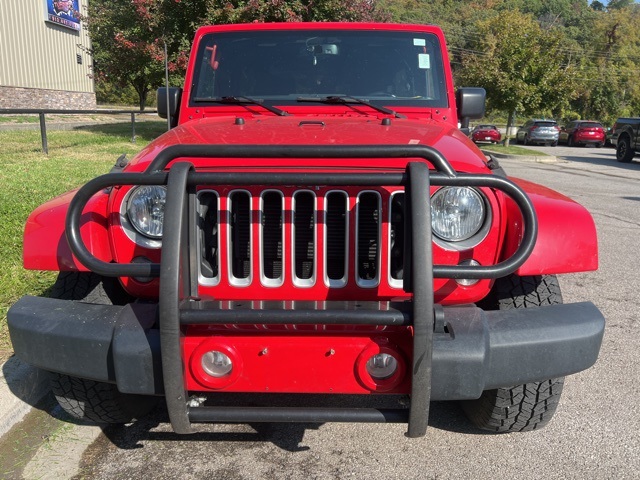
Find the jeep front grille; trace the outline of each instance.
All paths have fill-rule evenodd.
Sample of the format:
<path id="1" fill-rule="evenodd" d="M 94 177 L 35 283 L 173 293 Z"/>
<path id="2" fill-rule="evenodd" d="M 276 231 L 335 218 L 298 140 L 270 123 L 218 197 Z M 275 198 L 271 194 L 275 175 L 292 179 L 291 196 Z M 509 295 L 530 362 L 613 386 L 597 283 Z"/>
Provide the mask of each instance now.
<path id="1" fill-rule="evenodd" d="M 309 190 L 297 190 L 291 191 L 268 189 L 258 193 L 245 190 L 231 190 L 223 194 L 212 190 L 201 190 L 198 195 L 197 217 L 200 282 L 205 285 L 217 285 L 221 280 L 221 275 L 226 275 L 230 284 L 238 286 L 251 285 L 259 277 L 261 285 L 275 287 L 282 285 L 288 276 L 295 286 L 310 287 L 317 283 L 318 265 L 322 263 L 324 274 L 323 282 L 329 288 L 340 288 L 348 283 L 349 270 L 348 259 L 355 258 L 354 280 L 359 287 L 374 288 L 380 283 L 381 271 L 382 197 L 378 191 L 361 191 L 354 197 L 341 190 L 327 191 L 319 195 Z M 350 211 L 352 207 L 355 214 L 355 251 L 351 256 L 349 234 Z M 324 236 L 319 244 L 318 222 L 323 221 Z M 226 255 L 228 273 L 222 271 L 221 255 Z"/>

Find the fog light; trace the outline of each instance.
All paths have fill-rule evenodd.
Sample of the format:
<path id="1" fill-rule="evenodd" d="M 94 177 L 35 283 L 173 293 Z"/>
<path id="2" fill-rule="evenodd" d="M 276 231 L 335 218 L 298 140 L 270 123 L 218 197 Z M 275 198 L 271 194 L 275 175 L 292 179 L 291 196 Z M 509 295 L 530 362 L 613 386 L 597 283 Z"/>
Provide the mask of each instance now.
<path id="1" fill-rule="evenodd" d="M 214 350 L 205 353 L 201 358 L 201 366 L 205 373 L 213 377 L 219 378 L 230 374 L 232 370 L 233 366 L 232 362 L 229 356 L 219 351 Z"/>
<path id="2" fill-rule="evenodd" d="M 136 257 L 132 259 L 132 263 L 137 264 L 147 264 L 154 263 L 149 259 L 145 257 Z M 137 282 L 142 283 L 149 283 L 154 280 L 155 277 L 146 277 L 136 276 L 138 277 L 133 277 Z"/>
<path id="3" fill-rule="evenodd" d="M 459 285 L 467 287 L 473 286 L 479 282 L 479 279 L 456 279 L 456 281 Z M 463 260 L 463 261 L 459 263 L 459 265 L 464 266 L 478 266 L 481 264 L 480 263 L 474 260 L 470 259 L 471 260 Z"/>
<path id="4" fill-rule="evenodd" d="M 367 371 L 371 377 L 377 380 L 387 379 L 394 375 L 398 368 L 398 362 L 396 358 L 390 354 L 386 353 L 380 353 L 372 356 L 367 362 L 366 367 Z"/>

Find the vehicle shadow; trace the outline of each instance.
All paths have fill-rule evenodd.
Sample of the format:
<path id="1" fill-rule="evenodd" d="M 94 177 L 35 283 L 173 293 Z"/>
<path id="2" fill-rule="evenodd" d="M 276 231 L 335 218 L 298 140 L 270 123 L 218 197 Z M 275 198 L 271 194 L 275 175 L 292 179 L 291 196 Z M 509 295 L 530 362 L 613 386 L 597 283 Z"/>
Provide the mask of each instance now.
<path id="1" fill-rule="evenodd" d="M 586 157 L 574 155 L 559 155 L 559 158 L 565 161 L 575 163 L 579 163 L 604 166 L 615 167 L 620 170 L 630 170 L 637 171 L 640 167 L 640 157 L 628 163 L 621 163 L 616 160 L 615 155 L 611 155 L 611 153 L 603 152 L 602 154 L 596 153 L 589 157 Z"/>
<path id="2" fill-rule="evenodd" d="M 259 423 L 228 425 L 200 424 L 193 426 L 196 433 L 185 435 L 178 435 L 171 430 L 168 414 L 164 405 L 160 405 L 149 415 L 140 420 L 127 425 L 108 426 L 103 429 L 103 434 L 117 448 L 126 450 L 144 448 L 144 442 L 212 442 L 249 443 L 271 443 L 275 446 L 289 452 L 307 451 L 310 447 L 301 445 L 307 430 L 319 430 L 323 424 L 319 423 Z M 456 402 L 432 402 L 430 408 L 429 427 L 452 432 L 471 435 L 493 435 L 492 433 L 479 430 L 471 425 Z"/>
<path id="3" fill-rule="evenodd" d="M 0 385 L 0 390 L 6 390 L 1 393 L 2 397 L 7 397 L 1 400 L 5 408 L 0 416 L 3 420 L 2 425 L 6 427 L 12 426 L 15 419 L 27 412 L 29 407 L 40 408 L 41 402 L 49 391 L 49 387 L 50 373 L 32 366 L 23 362 L 14 355 L 6 360 L 2 365 L 2 372 L 6 385 Z"/>

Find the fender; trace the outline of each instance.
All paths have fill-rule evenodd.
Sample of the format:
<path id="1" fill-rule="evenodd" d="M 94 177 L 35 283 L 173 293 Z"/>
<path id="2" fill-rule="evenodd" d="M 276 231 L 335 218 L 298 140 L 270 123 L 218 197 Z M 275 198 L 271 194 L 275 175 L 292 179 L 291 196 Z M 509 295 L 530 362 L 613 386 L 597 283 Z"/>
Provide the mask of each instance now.
<path id="1" fill-rule="evenodd" d="M 23 262 L 24 268 L 34 270 L 70 271 L 88 271 L 72 254 L 65 235 L 65 220 L 69 204 L 76 191 L 71 191 L 53 199 L 34 210 L 29 216 L 25 226 L 23 248 Z M 93 252 L 96 257 L 109 263 L 113 260 L 109 245 L 107 213 L 108 194 L 102 193 L 95 196 L 88 202 L 82 217 L 81 234 L 87 247 Z"/>
<path id="2" fill-rule="evenodd" d="M 539 230 L 536 245 L 530 257 L 516 272 L 519 276 L 569 273 L 598 270 L 598 247 L 596 227 L 591 215 L 584 207 L 567 197 L 551 189 L 520 179 L 510 178 L 525 191 L 532 201 L 538 218 Z M 504 252 L 504 259 L 512 254 L 517 247 L 522 236 L 522 216 L 512 201 L 507 200 L 507 235 Z"/>

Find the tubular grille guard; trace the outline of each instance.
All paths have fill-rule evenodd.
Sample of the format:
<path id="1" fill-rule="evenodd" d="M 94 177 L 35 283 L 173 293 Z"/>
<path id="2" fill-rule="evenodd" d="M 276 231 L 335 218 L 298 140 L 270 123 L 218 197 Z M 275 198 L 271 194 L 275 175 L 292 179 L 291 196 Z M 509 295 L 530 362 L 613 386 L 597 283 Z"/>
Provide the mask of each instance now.
<path id="1" fill-rule="evenodd" d="M 258 185 L 404 186 L 406 198 L 405 247 L 405 290 L 413 292 L 411 319 L 414 333 L 413 345 L 411 402 L 408 417 L 408 437 L 424 436 L 427 427 L 431 389 L 431 364 L 434 323 L 433 277 L 464 278 L 496 278 L 510 274 L 525 262 L 534 247 L 537 233 L 537 223 L 533 206 L 522 190 L 505 178 L 487 175 L 457 174 L 439 152 L 427 146 L 379 146 L 373 147 L 351 146 L 202 146 L 186 145 L 170 147 L 159 154 L 145 173 L 125 173 L 104 175 L 93 180 L 80 189 L 70 204 L 66 222 L 67 237 L 72 251 L 81 263 L 94 272 L 108 276 L 160 276 L 159 309 L 162 365 L 167 406 L 173 429 L 177 433 L 191 433 L 191 421 L 213 421 L 226 416 L 219 411 L 201 407 L 188 408 L 180 346 L 181 325 L 188 316 L 188 310 L 182 304 L 197 290 L 197 270 L 195 266 L 197 227 L 188 214 L 195 207 L 195 186 L 200 185 Z M 430 183 L 439 186 L 460 186 L 489 187 L 503 191 L 515 201 L 523 215 L 525 232 L 520 246 L 512 257 L 496 265 L 482 267 L 433 265 L 430 208 L 412 208 L 428 202 Z M 84 206 L 97 191 L 115 185 L 167 185 L 162 264 L 110 264 L 96 259 L 83 243 L 80 233 L 80 219 Z M 166 172 L 159 172 L 173 160 L 185 157 L 227 158 L 231 157 L 274 158 L 420 158 L 426 161 L 409 162 L 404 173 L 327 174 L 309 173 L 215 173 L 195 172 L 190 162 L 177 162 Z M 333 412 L 326 418 L 339 418 L 343 421 L 361 421 L 363 415 L 346 409 L 340 413 Z M 268 409 L 255 412 L 254 421 L 273 421 L 273 412 Z M 325 418 L 327 412 L 316 412 L 304 417 L 308 421 Z M 375 414 L 375 421 L 391 421 L 386 414 Z M 437 173 L 429 173 L 427 162 L 435 167 Z"/>
<path id="2" fill-rule="evenodd" d="M 66 233 L 71 250 L 78 260 L 90 270 L 105 276 L 120 276 L 159 277 L 161 264 L 114 264 L 101 261 L 94 257 L 82 241 L 80 234 L 80 221 L 82 210 L 91 197 L 100 190 L 117 185 L 167 185 L 168 172 L 158 171 L 177 158 L 187 157 L 198 158 L 241 158 L 245 157 L 264 158 L 422 158 L 436 167 L 436 173 L 429 173 L 431 186 L 457 186 L 488 187 L 503 191 L 514 200 L 523 215 L 524 233 L 520 246 L 510 258 L 494 266 L 459 266 L 433 265 L 434 278 L 461 278 L 472 279 L 497 278 L 511 274 L 524 263 L 532 251 L 537 237 L 537 221 L 531 201 L 517 185 L 505 178 L 489 175 L 457 174 L 440 153 L 431 147 L 416 145 L 363 147 L 359 146 L 227 146 L 177 145 L 163 150 L 150 165 L 145 173 L 117 173 L 103 175 L 92 180 L 81 188 L 71 202 L 66 219 Z M 187 184 L 190 188 L 199 185 L 240 185 L 258 184 L 271 186 L 288 185 L 364 186 L 404 186 L 408 192 L 408 173 L 333 174 L 301 173 L 209 173 L 192 171 L 188 173 Z"/>

